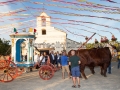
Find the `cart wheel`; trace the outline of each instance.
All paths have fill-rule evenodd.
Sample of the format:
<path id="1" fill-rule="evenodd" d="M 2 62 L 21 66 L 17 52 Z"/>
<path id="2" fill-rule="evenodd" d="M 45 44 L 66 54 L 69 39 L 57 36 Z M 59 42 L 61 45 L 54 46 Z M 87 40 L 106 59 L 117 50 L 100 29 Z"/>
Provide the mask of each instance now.
<path id="1" fill-rule="evenodd" d="M 14 62 L 13 64 L 13 62 L 8 60 L 4 60 L 4 65 L 2 69 L 0 71 L 0 82 L 9 82 L 13 81 L 16 77 L 17 70 L 17 66 L 16 66 Z"/>
<path id="2" fill-rule="evenodd" d="M 47 80 L 51 79 L 54 75 L 54 71 L 50 66 L 46 65 L 45 65 L 41 67 L 39 71 L 39 74 L 40 78 L 44 79 L 42 80 Z"/>

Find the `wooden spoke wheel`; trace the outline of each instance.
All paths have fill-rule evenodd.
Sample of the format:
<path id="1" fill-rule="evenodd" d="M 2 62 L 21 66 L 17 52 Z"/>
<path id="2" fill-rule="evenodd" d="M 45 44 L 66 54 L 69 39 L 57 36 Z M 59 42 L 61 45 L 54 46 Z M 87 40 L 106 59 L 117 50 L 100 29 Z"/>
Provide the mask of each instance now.
<path id="1" fill-rule="evenodd" d="M 43 67 L 42 65 L 39 71 L 40 78 L 44 80 L 48 80 L 52 78 L 54 75 L 54 71 L 51 67 L 47 65 L 43 65 Z"/>
<path id="2" fill-rule="evenodd" d="M 17 66 L 16 66 L 14 62 L 13 64 L 13 62 L 8 60 L 4 60 L 4 64 L 1 65 L 3 65 L 0 71 L 0 82 L 9 82 L 13 81 L 16 77 L 16 74 L 18 70 L 17 71 Z"/>

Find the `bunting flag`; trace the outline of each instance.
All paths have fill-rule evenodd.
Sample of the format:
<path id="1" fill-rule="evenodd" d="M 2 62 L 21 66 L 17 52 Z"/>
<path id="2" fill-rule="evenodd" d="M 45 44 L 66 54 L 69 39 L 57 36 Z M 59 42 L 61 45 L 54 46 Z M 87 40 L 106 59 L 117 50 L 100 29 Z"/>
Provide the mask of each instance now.
<path id="1" fill-rule="evenodd" d="M 14 33 L 17 34 L 18 33 L 16 28 L 14 28 Z"/>
<path id="2" fill-rule="evenodd" d="M 51 6 L 63 8 L 67 8 L 79 11 L 86 11 L 99 13 L 112 14 L 120 14 L 120 12 L 112 12 L 104 10 L 105 11 L 101 10 L 93 10 L 89 8 L 77 8 L 70 6 L 65 6 L 54 4 L 48 4 L 40 2 L 33 2 L 29 1 L 34 4 L 39 4 L 49 6 Z"/>
<path id="3" fill-rule="evenodd" d="M 33 28 L 29 28 L 29 32 L 33 32 Z"/>
<path id="4" fill-rule="evenodd" d="M 22 2 L 31 1 L 29 0 L 10 0 L 8 1 L 0 2 L 0 5 L 4 5 L 11 4 L 15 4 L 17 2 Z"/>
<path id="5" fill-rule="evenodd" d="M 29 25 L 29 23 L 31 23 L 35 22 L 35 19 L 34 19 L 32 20 L 31 20 L 20 22 L 12 24 L 4 25 L 5 26 L 0 26 L 0 29 L 4 28 L 17 27 L 21 26 L 22 25 Z"/>
<path id="6" fill-rule="evenodd" d="M 109 10 L 115 10 L 120 11 L 117 9 L 120 9 L 119 7 L 112 7 L 98 4 L 92 3 L 94 2 L 90 2 L 84 1 L 87 3 L 85 4 L 78 3 L 72 2 L 68 2 L 61 0 L 55 0 L 57 2 L 63 3 L 66 4 L 71 4 L 72 5 L 85 7 L 90 8 L 95 8 L 104 9 L 108 11 Z M 54 1 L 54 0 L 46 0 L 49 1 Z M 37 4 L 39 4 L 38 2 Z"/>
<path id="7" fill-rule="evenodd" d="M 82 15 L 82 14 L 68 13 L 68 12 L 60 12 L 60 11 L 48 10 L 48 11 L 50 11 L 51 14 L 67 15 L 68 16 L 69 15 L 69 16 L 81 16 L 81 17 L 91 17 L 91 18 L 94 18 L 95 17 L 95 18 L 103 18 L 103 19 L 113 20 L 113 21 L 117 21 L 120 22 L 120 19 L 109 18 L 109 17 L 99 17 L 99 16 L 92 16 L 92 15 Z M 30 18 L 31 16 L 25 17 L 25 18 L 14 18 L 14 19 L 9 19 L 9 20 L 22 20 L 22 19 Z M 53 18 L 53 19 L 57 19 L 57 18 Z M 32 8 L 31 9 L 32 9 Z M 47 9 L 46 10 L 47 10 Z M 51 12 L 52 12 L 52 13 Z M 33 17 L 33 16 L 32 16 Z M 46 17 L 47 18 L 47 17 Z M 48 17 L 49 18 L 49 17 Z"/>
<path id="8" fill-rule="evenodd" d="M 34 36 L 36 34 L 37 30 L 35 28 L 34 31 Z"/>
<path id="9" fill-rule="evenodd" d="M 114 35 L 109 31 L 101 30 L 99 31 L 108 32 L 112 35 Z"/>
<path id="10" fill-rule="evenodd" d="M 26 32 L 26 29 L 24 27 L 23 32 Z"/>
<path id="11" fill-rule="evenodd" d="M 107 1 L 111 3 L 113 3 L 120 4 L 120 3 L 118 3 L 112 0 L 100 0 L 103 1 Z"/>
<path id="12" fill-rule="evenodd" d="M 86 36 L 74 33 L 70 31 L 63 26 L 62 26 L 66 31 L 74 35 L 79 36 L 86 37 Z"/>
<path id="13" fill-rule="evenodd" d="M 115 29 L 120 31 L 120 28 L 109 26 L 108 25 L 102 25 L 102 24 L 93 23 L 93 22 L 85 22 L 85 21 L 75 21 L 75 20 L 63 19 L 71 22 L 74 22 L 74 23 L 60 23 L 60 22 L 50 22 L 50 21 L 46 21 L 46 22 L 49 22 L 54 24 L 69 24 L 69 25 L 82 25 L 78 23 L 89 23 L 89 24 L 94 24 L 94 25 L 103 26 L 109 28 Z M 0 28 L 12 27 L 11 26 L 13 27 L 17 25 L 17 26 L 20 26 L 20 25 L 27 25 L 25 23 L 27 23 L 28 24 L 28 22 L 34 22 L 34 20 L 29 20 L 30 21 L 20 22 L 16 24 L 11 24 L 11 25 L 2 26 Z M 61 20 L 63 20 L 62 18 Z M 39 21 L 41 21 L 40 19 Z M 76 22 L 76 23 L 75 23 Z"/>
<path id="14" fill-rule="evenodd" d="M 109 18 L 109 17 L 98 17 L 98 16 L 91 16 L 91 15 L 74 14 L 75 13 L 59 12 L 59 11 L 54 11 L 54 10 L 51 10 L 51 11 L 53 14 L 69 15 L 69 16 L 85 16 L 85 17 L 96 17 L 96 18 L 104 18 L 104 19 L 114 20 L 114 21 L 120 21 L 120 19 Z M 1 13 L 2 17 L 4 17 L 4 16 L 11 16 L 12 15 L 18 16 L 18 14 L 17 14 L 18 12 L 13 12 L 13 13 Z M 9 20 L 20 20 L 25 18 L 15 18 L 15 19 L 9 19 Z M 30 16 L 29 14 L 19 14 L 24 16 Z M 26 11 L 26 10 L 24 10 L 22 11 L 21 9 L 21 12 Z M 29 9 L 30 7 L 28 7 Z M 33 9 L 32 7 L 31 9 Z M 40 10 L 40 8 L 39 9 Z M 35 9 L 35 8 L 34 8 Z M 37 8 L 36 9 L 37 9 Z M 50 11 L 50 10 L 49 10 Z M 54 13 L 53 12 L 54 12 Z"/>
<path id="15" fill-rule="evenodd" d="M 26 10 L 21 8 L 13 11 L 10 11 L 6 13 L 7 12 L 1 12 L 0 15 L 2 17 L 7 16 L 11 16 L 20 12 L 28 11 Z"/>
<path id="16" fill-rule="evenodd" d="M 109 9 L 114 10 L 120 9 L 119 7 L 108 6 L 100 4 L 98 4 L 94 2 L 89 2 L 86 0 L 76 0 L 77 2 L 81 2 L 79 3 L 71 2 L 67 2 L 64 0 L 46 0 L 49 1 L 58 2 L 66 4 L 70 4 L 80 6 L 84 6 L 96 8 L 103 8 L 107 10 L 111 10 Z M 11 4 L 16 4 L 16 2 L 28 2 L 32 0 L 10 0 L 8 1 L 0 2 L 0 5 L 3 5 L 1 6 Z M 115 3 L 120 4 L 112 0 L 104 0 L 102 1 L 107 1 L 113 3 Z M 40 4 L 38 2 L 34 2 L 36 4 Z M 82 3 L 82 4 L 81 5 L 81 3 Z M 84 4 L 85 3 L 87 4 Z"/>
<path id="17" fill-rule="evenodd" d="M 86 2 L 88 0 L 78 0 L 76 1 L 82 2 Z"/>
<path id="18" fill-rule="evenodd" d="M 51 13 L 52 14 L 66 15 L 69 16 L 76 16 L 80 17 L 78 16 L 84 17 L 97 18 L 101 18 L 109 20 L 117 21 L 120 22 L 120 19 L 116 19 L 107 17 L 103 17 L 90 15 L 77 14 L 75 13 L 63 12 L 52 10 L 45 9 L 46 11 Z M 41 8 L 39 8 L 27 7 L 28 9 L 41 10 L 43 9 Z M 46 16 L 46 18 L 47 18 L 47 17 Z M 48 16 L 48 18 L 49 18 L 49 17 Z M 51 18 L 52 18 L 52 17 L 51 16 Z"/>
<path id="19" fill-rule="evenodd" d="M 63 26 L 65 27 L 72 28 L 78 30 L 87 31 L 85 32 L 96 33 L 94 32 L 83 29 L 81 29 L 69 26 Z"/>

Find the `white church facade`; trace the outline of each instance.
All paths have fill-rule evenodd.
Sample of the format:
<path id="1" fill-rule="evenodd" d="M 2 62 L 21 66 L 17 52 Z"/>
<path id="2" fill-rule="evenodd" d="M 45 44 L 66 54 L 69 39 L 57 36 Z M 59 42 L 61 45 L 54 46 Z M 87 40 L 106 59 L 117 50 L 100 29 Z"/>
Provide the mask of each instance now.
<path id="1" fill-rule="evenodd" d="M 67 52 L 71 49 L 78 49 L 79 45 L 80 47 L 82 43 L 76 42 L 67 38 L 67 33 L 62 30 L 59 29 L 52 26 L 51 21 L 50 15 L 49 17 L 46 13 L 42 12 L 44 13 L 41 13 L 41 15 L 37 17 L 37 25 L 36 29 L 37 31 L 36 33 L 35 46 L 42 52 L 46 51 L 49 52 L 52 50 L 53 52 L 53 49 L 55 53 L 57 51 L 61 52 L 62 50 L 66 50 Z"/>

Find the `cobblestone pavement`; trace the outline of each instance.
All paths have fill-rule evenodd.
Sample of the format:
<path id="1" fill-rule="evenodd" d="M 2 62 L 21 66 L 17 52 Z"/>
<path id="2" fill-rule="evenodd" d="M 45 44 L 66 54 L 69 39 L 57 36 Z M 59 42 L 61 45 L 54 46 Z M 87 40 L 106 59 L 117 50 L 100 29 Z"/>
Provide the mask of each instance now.
<path id="1" fill-rule="evenodd" d="M 23 74 L 17 78 L 13 81 L 8 83 L 1 83 L 0 81 L 0 90 L 73 90 L 72 85 L 72 80 L 67 78 L 66 76 L 66 79 L 62 79 L 61 76 L 61 70 L 56 72 L 53 78 L 47 81 L 40 79 L 39 76 L 38 71 L 36 71 L 28 73 Z M 88 78 L 88 80 L 84 80 L 82 77 L 81 82 L 81 88 L 74 88 L 77 90 L 120 90 L 120 69 L 117 69 L 117 62 L 112 62 L 112 74 L 107 74 L 107 77 L 104 77 L 100 75 L 100 69 L 99 67 L 95 68 L 95 70 L 96 74 L 94 75 L 91 74 L 89 69 L 86 68 L 85 72 Z"/>

